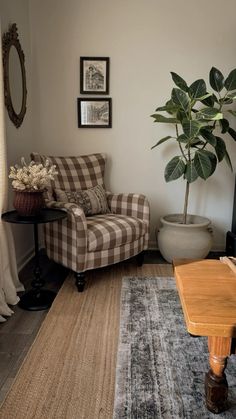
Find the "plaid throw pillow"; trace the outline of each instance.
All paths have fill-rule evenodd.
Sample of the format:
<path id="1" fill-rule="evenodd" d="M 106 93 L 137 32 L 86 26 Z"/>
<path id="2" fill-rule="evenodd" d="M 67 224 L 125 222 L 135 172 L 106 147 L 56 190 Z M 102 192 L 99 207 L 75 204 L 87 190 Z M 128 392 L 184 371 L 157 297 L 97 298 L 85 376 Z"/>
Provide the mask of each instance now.
<path id="1" fill-rule="evenodd" d="M 104 214 L 110 212 L 107 202 L 106 193 L 104 189 L 100 184 L 96 186 L 86 190 L 72 191 L 68 190 L 54 189 L 55 196 L 57 201 L 75 203 L 81 207 L 86 215 Z"/>

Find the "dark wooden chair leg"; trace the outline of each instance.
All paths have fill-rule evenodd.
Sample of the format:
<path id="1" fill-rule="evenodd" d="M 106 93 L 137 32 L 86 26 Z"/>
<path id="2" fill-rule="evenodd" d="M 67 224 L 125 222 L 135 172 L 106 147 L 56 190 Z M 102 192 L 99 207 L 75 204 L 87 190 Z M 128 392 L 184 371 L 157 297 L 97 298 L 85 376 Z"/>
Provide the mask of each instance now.
<path id="1" fill-rule="evenodd" d="M 140 268 L 143 264 L 144 260 L 144 251 L 143 251 L 136 256 L 137 258 L 137 264 Z"/>
<path id="2" fill-rule="evenodd" d="M 85 285 L 86 281 L 85 280 L 85 272 L 75 272 L 76 285 L 78 290 L 78 292 L 83 292 Z"/>

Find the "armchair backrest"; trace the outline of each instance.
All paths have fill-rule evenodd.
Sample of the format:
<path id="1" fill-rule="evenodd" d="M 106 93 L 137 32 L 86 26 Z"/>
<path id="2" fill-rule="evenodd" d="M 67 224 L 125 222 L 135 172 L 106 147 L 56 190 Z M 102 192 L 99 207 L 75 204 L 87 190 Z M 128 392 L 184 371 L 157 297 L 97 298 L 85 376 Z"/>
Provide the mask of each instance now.
<path id="1" fill-rule="evenodd" d="M 58 173 L 53 182 L 51 180 L 51 190 L 48 190 L 46 198 L 53 201 L 53 189 L 72 190 L 83 190 L 88 189 L 97 185 L 104 185 L 104 175 L 106 159 L 105 154 L 99 153 L 88 155 L 68 157 L 67 156 L 63 157 L 40 155 L 39 153 L 32 152 L 31 155 L 31 159 L 38 163 L 43 163 L 45 159 L 49 159 L 51 163 L 55 165 Z"/>

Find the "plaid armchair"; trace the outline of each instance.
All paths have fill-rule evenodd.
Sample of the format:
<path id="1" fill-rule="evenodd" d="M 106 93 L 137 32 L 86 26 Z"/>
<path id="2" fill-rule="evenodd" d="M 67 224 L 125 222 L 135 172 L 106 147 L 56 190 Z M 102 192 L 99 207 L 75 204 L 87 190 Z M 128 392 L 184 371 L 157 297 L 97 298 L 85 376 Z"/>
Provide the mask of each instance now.
<path id="1" fill-rule="evenodd" d="M 56 189 L 76 191 L 89 189 L 97 185 L 104 186 L 104 174 L 106 158 L 104 154 L 96 154 L 74 157 L 43 156 L 36 153 L 31 153 L 31 158 L 37 163 L 42 163 L 47 157 L 56 166 L 58 173 L 45 195 L 45 202 L 47 207 L 65 209 L 67 213 L 67 218 L 56 222 L 45 224 L 44 228 L 45 238 L 45 245 L 48 257 L 58 263 L 72 270 L 75 274 L 78 291 L 83 291 L 85 283 L 85 271 L 119 262 L 136 255 L 140 255 L 148 247 L 149 233 L 149 204 L 145 195 L 133 194 L 114 194 L 107 192 L 107 201 L 110 212 L 105 214 L 92 215 L 86 217 L 81 206 L 75 203 L 55 201 L 55 193 Z"/>

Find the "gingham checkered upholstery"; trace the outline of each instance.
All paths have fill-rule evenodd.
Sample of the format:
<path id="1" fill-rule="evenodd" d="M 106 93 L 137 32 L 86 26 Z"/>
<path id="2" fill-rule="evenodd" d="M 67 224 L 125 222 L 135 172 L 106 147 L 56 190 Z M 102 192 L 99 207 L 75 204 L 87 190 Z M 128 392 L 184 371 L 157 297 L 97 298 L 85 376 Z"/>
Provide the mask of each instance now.
<path id="1" fill-rule="evenodd" d="M 147 231 L 147 224 L 142 222 L 140 219 L 123 215 L 113 214 L 106 214 L 104 215 L 100 215 L 92 216 L 87 218 L 88 246 L 88 251 L 91 252 L 92 251 L 105 250 L 123 245 L 127 243 L 130 243 L 138 239 L 139 237 L 144 236 Z"/>
<path id="2" fill-rule="evenodd" d="M 31 159 L 38 163 L 43 163 L 47 159 L 56 166 L 58 174 L 51 183 L 51 188 L 49 188 L 46 194 L 46 199 L 53 200 L 53 190 L 56 189 L 77 191 L 75 190 L 85 190 L 93 187 L 97 185 L 100 185 L 104 186 L 104 174 L 106 158 L 104 154 L 96 154 L 73 157 L 60 157 L 40 155 L 37 153 L 31 153 Z"/>
<path id="3" fill-rule="evenodd" d="M 108 205 L 112 213 L 85 217 L 83 210 L 77 204 L 60 202 L 53 200 L 53 188 L 69 190 L 86 189 L 97 185 L 104 185 L 103 180 L 106 159 L 104 153 L 85 156 L 73 157 L 50 157 L 51 162 L 57 166 L 58 175 L 47 195 L 46 203 L 47 207 L 64 209 L 67 213 L 67 218 L 62 220 L 44 225 L 45 243 L 48 257 L 76 272 L 81 272 L 115 263 L 129 258 L 148 248 L 149 235 L 149 204 L 145 195 L 133 194 L 114 194 L 107 192 Z M 36 162 L 40 162 L 47 157 L 32 152 L 31 156 Z"/>

